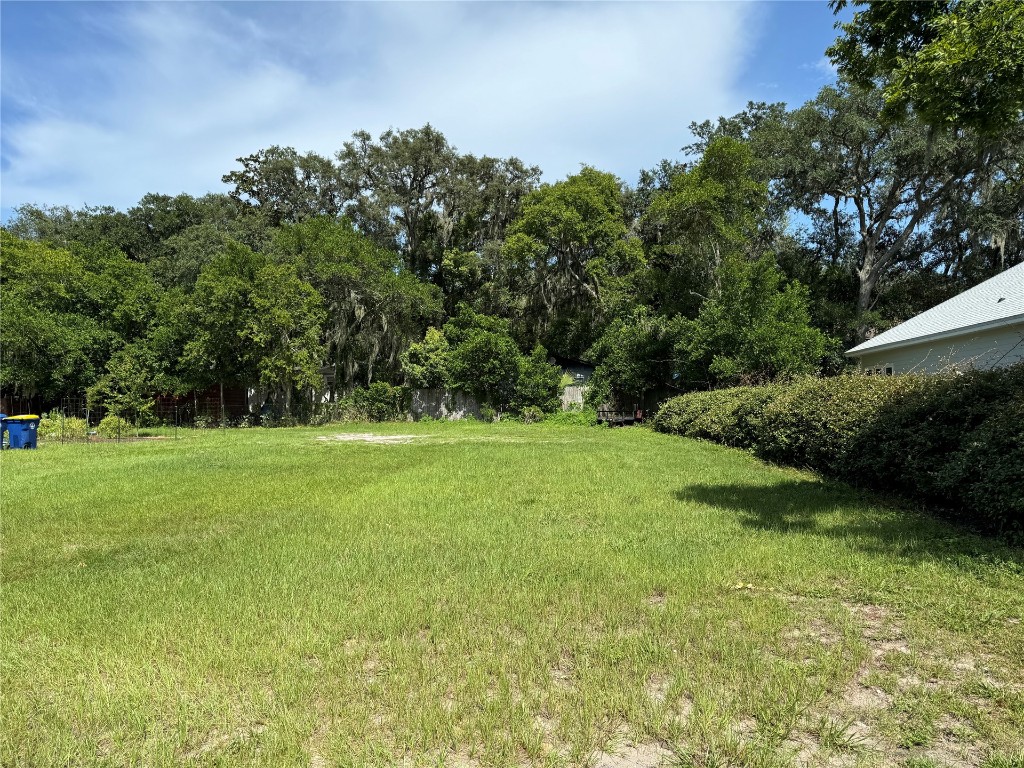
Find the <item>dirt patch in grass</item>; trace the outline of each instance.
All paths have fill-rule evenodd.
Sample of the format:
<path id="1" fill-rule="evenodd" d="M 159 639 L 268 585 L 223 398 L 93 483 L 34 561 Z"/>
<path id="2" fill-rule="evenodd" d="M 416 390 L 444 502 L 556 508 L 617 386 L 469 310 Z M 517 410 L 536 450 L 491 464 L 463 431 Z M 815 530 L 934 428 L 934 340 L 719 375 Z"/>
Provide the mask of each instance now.
<path id="1" fill-rule="evenodd" d="M 425 436 L 419 435 L 400 434 L 398 435 L 388 435 L 368 433 L 342 433 L 340 434 L 325 436 L 320 436 L 316 438 L 321 441 L 336 442 L 361 442 L 384 445 L 407 444 Z"/>
<path id="2" fill-rule="evenodd" d="M 670 685 L 670 681 L 667 677 L 660 675 L 652 675 L 648 680 L 645 689 L 647 696 L 654 702 L 660 704 L 665 702 Z"/>
<path id="3" fill-rule="evenodd" d="M 671 752 L 657 743 L 627 743 L 611 752 L 599 752 L 593 755 L 591 763 L 595 768 L 658 768 L 668 765 L 673 756 Z"/>
<path id="4" fill-rule="evenodd" d="M 267 729 L 262 723 L 248 726 L 243 726 L 231 732 L 212 731 L 202 743 L 186 756 L 190 761 L 224 749 L 232 745 L 243 743 L 257 736 Z"/>

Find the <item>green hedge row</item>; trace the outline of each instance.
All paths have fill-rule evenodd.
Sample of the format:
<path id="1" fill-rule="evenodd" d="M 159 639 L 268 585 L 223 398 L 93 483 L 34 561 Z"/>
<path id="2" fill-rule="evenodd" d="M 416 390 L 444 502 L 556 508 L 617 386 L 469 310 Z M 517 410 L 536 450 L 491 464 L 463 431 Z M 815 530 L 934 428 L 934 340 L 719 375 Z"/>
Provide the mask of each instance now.
<path id="1" fill-rule="evenodd" d="M 1024 364 L 1005 369 L 946 376 L 871 377 L 852 375 L 824 379 L 806 378 L 787 384 L 690 393 L 665 402 L 653 422 L 656 430 L 748 449 L 767 461 L 808 468 L 859 486 L 895 492 L 946 512 L 965 523 L 1024 540 Z"/>

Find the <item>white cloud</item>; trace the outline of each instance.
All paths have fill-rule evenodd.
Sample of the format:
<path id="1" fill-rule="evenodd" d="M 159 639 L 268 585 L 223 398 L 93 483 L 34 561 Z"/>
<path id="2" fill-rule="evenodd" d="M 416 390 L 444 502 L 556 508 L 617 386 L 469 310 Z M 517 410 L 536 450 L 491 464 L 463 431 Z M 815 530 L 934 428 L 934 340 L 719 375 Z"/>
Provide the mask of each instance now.
<path id="1" fill-rule="evenodd" d="M 588 162 L 632 181 L 639 170 L 676 153 L 687 140 L 687 123 L 738 110 L 745 102 L 735 91 L 758 8 L 739 3 L 527 4 L 380 4 L 221 5 L 113 5 L 104 17 L 91 20 L 113 44 L 99 51 L 75 51 L 61 67 L 35 75 L 5 57 L 5 98 L 15 99 L 22 115 L 4 123 L 3 207 L 26 203 L 131 205 L 147 192 L 192 193 L 221 190 L 220 176 L 235 167 L 234 158 L 276 143 L 332 155 L 355 130 L 417 127 L 429 121 L 463 151 L 517 157 L 541 166 L 547 179 L 557 179 Z M 38 78 L 71 78 L 64 90 Z"/>

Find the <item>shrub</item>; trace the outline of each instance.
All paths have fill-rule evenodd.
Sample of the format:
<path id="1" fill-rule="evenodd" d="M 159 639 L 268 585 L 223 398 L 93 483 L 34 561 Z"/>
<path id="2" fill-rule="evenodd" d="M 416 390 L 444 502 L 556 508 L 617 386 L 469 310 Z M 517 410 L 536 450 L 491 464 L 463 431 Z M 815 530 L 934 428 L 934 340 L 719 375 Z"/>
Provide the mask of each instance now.
<path id="1" fill-rule="evenodd" d="M 109 414 L 102 419 L 97 427 L 97 432 L 100 436 L 109 439 L 128 436 L 135 432 L 136 427 L 127 420 L 122 417 L 113 414 Z"/>
<path id="2" fill-rule="evenodd" d="M 54 439 L 58 440 L 79 439 L 86 439 L 88 432 L 88 426 L 85 419 L 74 417 L 62 417 L 58 414 L 42 418 L 39 424 L 37 434 L 40 439 Z"/>
<path id="3" fill-rule="evenodd" d="M 545 412 L 536 406 L 527 406 L 522 411 L 520 415 L 521 421 L 525 424 L 537 423 L 545 420 Z"/>
<path id="4" fill-rule="evenodd" d="M 380 382 L 376 382 L 365 388 L 359 387 L 355 389 L 339 403 L 339 411 L 343 420 L 362 420 L 374 422 L 406 420 L 408 389 Z"/>
<path id="5" fill-rule="evenodd" d="M 525 407 L 534 406 L 549 412 L 556 410 L 559 404 L 560 369 L 547 363 L 547 351 L 537 344 L 528 356 L 521 352 L 511 333 L 509 320 L 477 313 L 465 305 L 460 305 L 458 312 L 441 329 L 429 328 L 422 341 L 413 344 L 401 359 L 407 383 L 415 387 L 439 388 L 446 387 L 472 395 L 479 403 L 499 411 L 521 412 Z"/>
<path id="6" fill-rule="evenodd" d="M 686 394 L 664 403 L 653 424 L 660 431 L 746 448 L 765 460 L 811 469 L 861 486 L 899 493 L 950 513 L 962 522 L 1024 538 L 1024 483 L 1020 482 L 1024 460 L 1024 364 L 1009 369 L 942 376 L 869 377 L 853 375 L 824 379 L 804 378 L 785 385 L 735 388 Z"/>
<path id="7" fill-rule="evenodd" d="M 559 389 L 561 376 L 560 368 L 547 363 L 547 351 L 538 344 L 529 356 L 522 356 L 519 361 L 519 373 L 512 405 L 514 410 L 520 410 L 524 413 L 531 408 L 541 413 L 542 419 L 544 412 L 554 412 L 560 405 Z"/>

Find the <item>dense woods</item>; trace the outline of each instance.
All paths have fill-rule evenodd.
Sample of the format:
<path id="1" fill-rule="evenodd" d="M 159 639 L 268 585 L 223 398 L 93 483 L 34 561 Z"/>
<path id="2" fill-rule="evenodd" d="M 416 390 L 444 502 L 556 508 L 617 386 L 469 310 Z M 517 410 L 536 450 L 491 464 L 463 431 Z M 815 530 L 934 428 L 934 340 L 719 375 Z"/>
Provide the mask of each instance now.
<path id="1" fill-rule="evenodd" d="M 877 5 L 859 13 L 837 45 L 843 76 L 803 106 L 752 103 L 741 113 L 690 126 L 695 143 L 640 175 L 634 185 L 592 166 L 548 184 L 527 160 L 463 154 L 434 127 L 355 134 L 331 157 L 272 145 L 223 169 L 227 193 L 202 196 L 147 194 L 131 209 L 22 206 L 3 230 L 0 387 L 5 396 L 31 398 L 40 409 L 71 395 L 108 403 L 229 385 L 260 389 L 280 413 L 317 391 L 334 400 L 375 382 L 416 385 L 441 384 L 476 393 L 499 409 L 553 408 L 558 379 L 543 369 L 548 356 L 588 360 L 598 366 L 591 396 L 599 401 L 634 398 L 650 391 L 766 382 L 804 373 L 835 373 L 845 366 L 842 350 L 1024 259 L 1024 131 L 1017 78 L 987 96 L 1003 104 L 993 120 L 935 119 L 956 111 L 911 77 L 927 78 L 929 69 L 907 73 L 895 91 L 883 57 L 857 58 L 856 36 L 889 44 L 921 19 L 897 19 L 904 26 L 879 35 Z"/>

